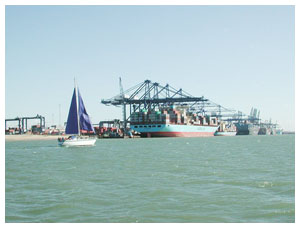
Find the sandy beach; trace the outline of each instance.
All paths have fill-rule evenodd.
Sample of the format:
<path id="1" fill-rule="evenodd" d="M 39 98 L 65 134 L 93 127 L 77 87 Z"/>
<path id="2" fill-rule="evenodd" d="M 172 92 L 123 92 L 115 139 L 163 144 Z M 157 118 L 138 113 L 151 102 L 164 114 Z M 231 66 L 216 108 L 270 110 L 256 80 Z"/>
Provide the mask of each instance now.
<path id="1" fill-rule="evenodd" d="M 62 137 L 63 136 L 55 135 L 35 135 L 25 134 L 23 135 L 5 135 L 5 141 L 24 141 L 41 140 L 57 140 L 58 137 Z"/>

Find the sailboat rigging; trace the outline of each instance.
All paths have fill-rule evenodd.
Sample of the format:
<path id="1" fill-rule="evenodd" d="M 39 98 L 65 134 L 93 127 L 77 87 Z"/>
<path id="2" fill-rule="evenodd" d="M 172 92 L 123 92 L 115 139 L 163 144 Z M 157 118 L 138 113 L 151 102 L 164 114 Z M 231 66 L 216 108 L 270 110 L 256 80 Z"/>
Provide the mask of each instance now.
<path id="1" fill-rule="evenodd" d="M 67 133 L 65 134 L 70 134 L 69 138 L 58 138 L 58 144 L 62 146 L 81 146 L 94 145 L 96 141 L 96 138 L 88 137 L 89 136 L 84 136 L 81 134 L 81 130 L 85 130 L 86 131 L 95 133 L 95 131 L 90 120 L 89 115 L 88 115 L 82 99 L 81 95 L 77 86 L 75 82 L 75 85 L 68 116 L 68 118 L 65 132 Z"/>

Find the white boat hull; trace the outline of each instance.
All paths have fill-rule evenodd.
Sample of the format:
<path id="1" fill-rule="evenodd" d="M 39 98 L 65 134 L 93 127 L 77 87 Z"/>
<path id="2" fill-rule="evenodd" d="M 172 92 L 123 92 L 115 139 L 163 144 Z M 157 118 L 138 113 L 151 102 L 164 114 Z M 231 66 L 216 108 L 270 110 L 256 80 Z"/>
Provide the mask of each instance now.
<path id="1" fill-rule="evenodd" d="M 218 132 L 218 131 L 213 134 L 216 136 L 235 136 L 237 132 L 230 132 L 232 131 L 226 132 Z"/>
<path id="2" fill-rule="evenodd" d="M 94 138 L 77 138 L 73 139 L 68 139 L 63 141 L 59 141 L 58 144 L 61 146 L 91 146 L 95 145 L 96 139 Z"/>

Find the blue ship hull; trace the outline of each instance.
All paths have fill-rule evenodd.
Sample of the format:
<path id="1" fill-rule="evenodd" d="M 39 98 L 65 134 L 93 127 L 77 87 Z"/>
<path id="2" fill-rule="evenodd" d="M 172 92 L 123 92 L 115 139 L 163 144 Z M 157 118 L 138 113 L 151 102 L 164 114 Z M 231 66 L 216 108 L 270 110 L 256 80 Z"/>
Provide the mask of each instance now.
<path id="1" fill-rule="evenodd" d="M 216 131 L 218 128 L 218 126 L 201 125 L 197 125 L 165 124 L 137 124 L 135 125 L 131 125 L 131 129 L 140 133 L 142 137 L 200 137 L 213 136 Z"/>

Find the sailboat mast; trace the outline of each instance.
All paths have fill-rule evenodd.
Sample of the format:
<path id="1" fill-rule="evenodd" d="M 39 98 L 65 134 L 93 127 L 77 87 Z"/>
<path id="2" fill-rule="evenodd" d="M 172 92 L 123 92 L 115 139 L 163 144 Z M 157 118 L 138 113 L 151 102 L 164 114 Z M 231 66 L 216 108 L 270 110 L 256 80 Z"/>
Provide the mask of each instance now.
<path id="1" fill-rule="evenodd" d="M 79 111 L 78 102 L 79 104 L 78 99 L 78 90 L 75 79 L 74 77 L 75 95 L 76 93 L 76 107 L 77 117 L 78 131 L 78 135 L 80 135 L 80 126 L 79 115 Z"/>

